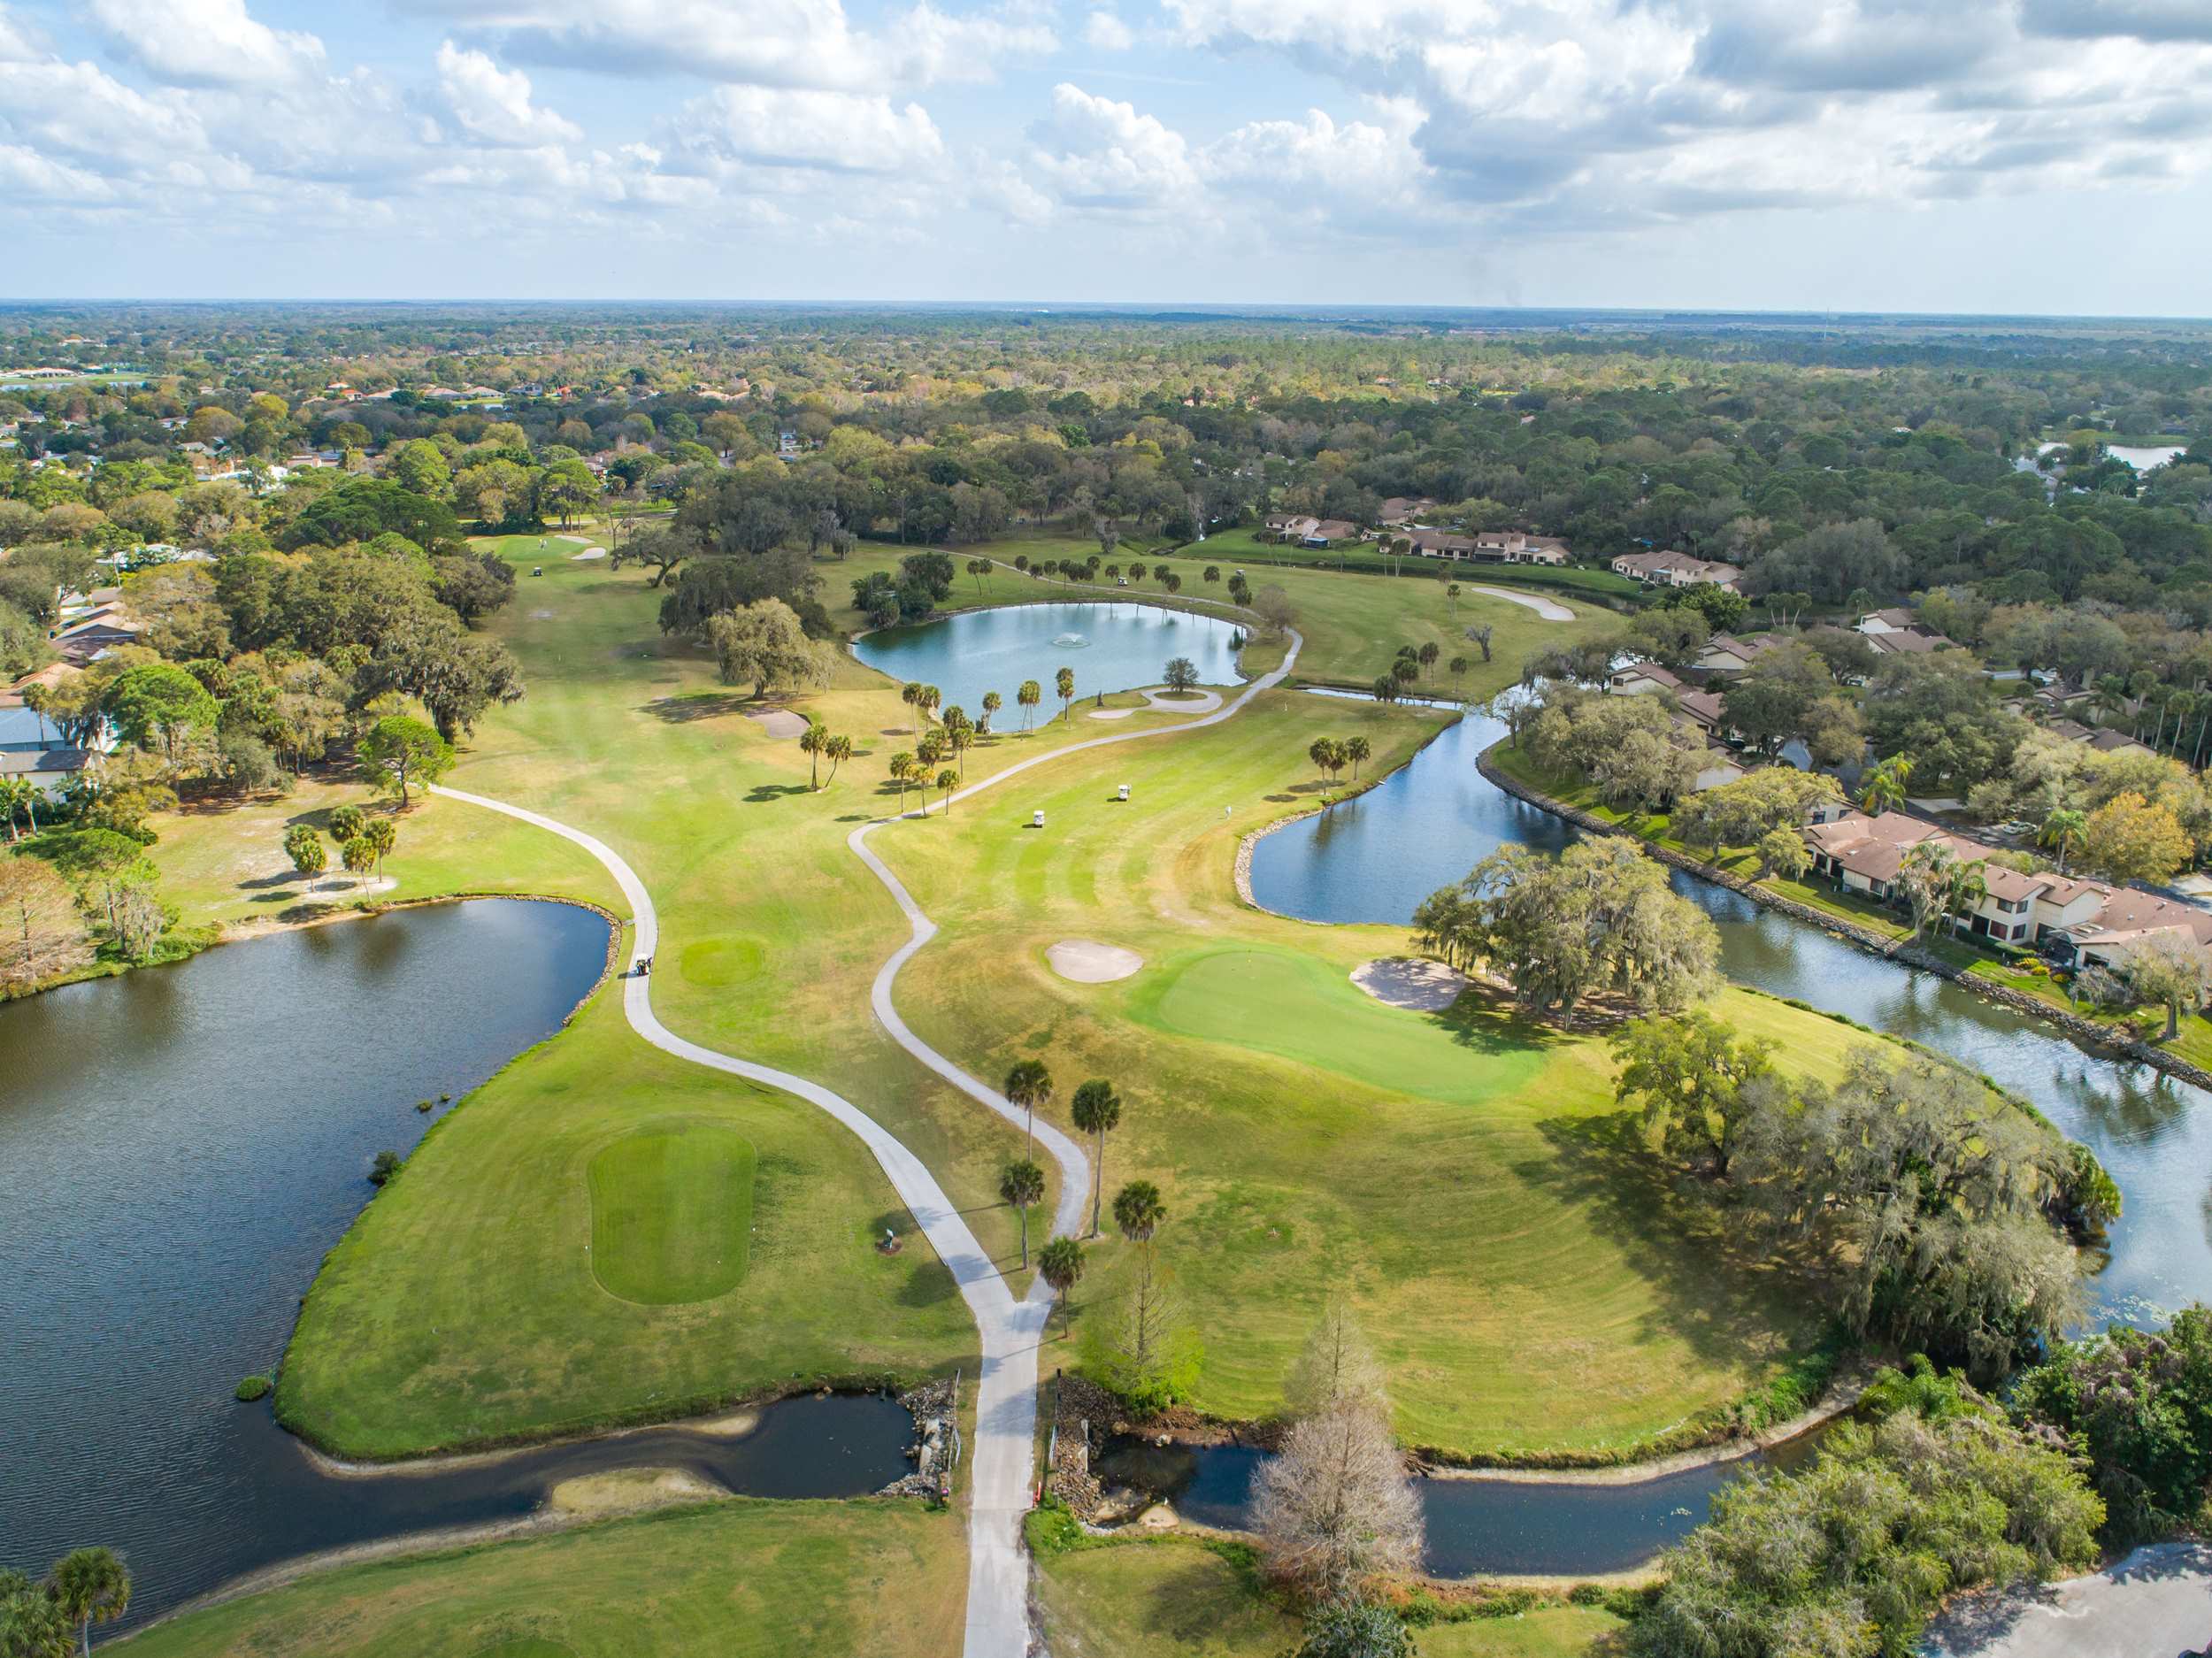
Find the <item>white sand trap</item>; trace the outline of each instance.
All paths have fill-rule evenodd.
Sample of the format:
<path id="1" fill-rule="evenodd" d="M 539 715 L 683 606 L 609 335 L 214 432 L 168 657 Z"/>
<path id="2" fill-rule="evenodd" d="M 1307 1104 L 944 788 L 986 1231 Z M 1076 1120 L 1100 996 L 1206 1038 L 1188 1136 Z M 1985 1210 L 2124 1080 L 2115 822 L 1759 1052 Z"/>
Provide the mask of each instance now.
<path id="1" fill-rule="evenodd" d="M 1407 957 L 1391 957 L 1370 961 L 1355 969 L 1350 976 L 1356 987 L 1386 1005 L 1420 1011 L 1436 1011 L 1449 1008 L 1471 981 L 1467 976 L 1439 962 Z"/>
<path id="2" fill-rule="evenodd" d="M 596 546 L 591 546 L 572 555 L 572 562 L 601 559 L 605 558 L 609 556 L 606 549 Z"/>
<path id="3" fill-rule="evenodd" d="M 1129 708 L 1119 708 L 1116 709 L 1093 710 L 1088 717 L 1097 720 L 1119 720 L 1128 718 L 1139 710 Z"/>
<path id="4" fill-rule="evenodd" d="M 760 725 L 770 736 L 779 738 L 795 738 L 804 733 L 809 726 L 805 718 L 791 710 L 779 709 L 758 711 L 749 711 L 746 717 Z"/>
<path id="5" fill-rule="evenodd" d="M 1174 697 L 1164 688 L 1149 688 L 1140 692 L 1147 700 L 1149 706 L 1156 710 L 1182 714 L 1199 714 L 1210 712 L 1222 705 L 1222 696 L 1216 692 L 1200 691 L 1187 697 Z"/>
<path id="6" fill-rule="evenodd" d="M 1091 984 L 1109 982 L 1133 976 L 1144 964 L 1141 957 L 1132 950 L 1089 940 L 1064 940 L 1049 946 L 1046 953 L 1049 964 L 1059 976 L 1074 982 Z"/>
<path id="7" fill-rule="evenodd" d="M 1536 611 L 1541 619 L 1554 622 L 1575 620 L 1575 612 L 1569 608 L 1548 599 L 1494 587 L 1477 585 L 1469 587 L 1468 591 L 1507 601 Z"/>

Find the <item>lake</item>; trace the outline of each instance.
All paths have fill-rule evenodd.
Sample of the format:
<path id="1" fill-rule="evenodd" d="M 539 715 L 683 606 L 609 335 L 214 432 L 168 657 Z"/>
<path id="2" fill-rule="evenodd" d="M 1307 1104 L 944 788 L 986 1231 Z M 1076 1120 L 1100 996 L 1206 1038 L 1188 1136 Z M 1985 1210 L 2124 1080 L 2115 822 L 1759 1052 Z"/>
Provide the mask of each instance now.
<path id="1" fill-rule="evenodd" d="M 1721 933 L 1723 970 L 1732 980 L 1836 1013 L 1939 1050 L 2032 1101 L 2067 1134 L 2092 1148 L 2123 1190 L 2126 1209 L 2108 1236 L 2109 1258 L 2093 1286 L 2102 1316 L 2154 1323 L 2192 1300 L 2212 1300 L 2212 1098 L 2147 1066 L 2092 1055 L 2039 1020 L 1985 1001 L 1950 980 L 1864 953 L 1817 927 L 1763 907 L 1731 890 L 1678 871 L 1674 888 L 1707 910 Z M 1505 734 L 1502 723 L 1471 710 L 1456 731 L 1441 736 L 1383 785 L 1352 801 L 1265 835 L 1253 849 L 1253 896 L 1265 908 L 1314 921 L 1406 924 L 1422 896 L 1455 879 L 1506 840 L 1555 849 L 1575 833 L 1566 823 L 1494 787 L 1475 769 L 1479 753 Z"/>
<path id="2" fill-rule="evenodd" d="M 1039 722 L 1061 711 L 1053 680 L 1063 665 L 1074 671 L 1079 702 L 1075 718 L 1082 719 L 1081 701 L 1097 695 L 1161 685 L 1168 660 L 1189 657 L 1202 685 L 1238 685 L 1237 643 L 1244 630 L 1227 621 L 1139 603 L 1102 602 L 1022 605 L 956 614 L 921 624 L 876 630 L 855 641 L 851 649 L 861 662 L 898 681 L 936 685 L 943 695 L 943 706 L 959 706 L 972 718 L 979 718 L 983 693 L 995 689 L 1005 703 L 995 724 L 1000 731 L 1021 728 L 1016 691 L 1025 679 L 1038 681 L 1045 696 L 1034 717 Z"/>

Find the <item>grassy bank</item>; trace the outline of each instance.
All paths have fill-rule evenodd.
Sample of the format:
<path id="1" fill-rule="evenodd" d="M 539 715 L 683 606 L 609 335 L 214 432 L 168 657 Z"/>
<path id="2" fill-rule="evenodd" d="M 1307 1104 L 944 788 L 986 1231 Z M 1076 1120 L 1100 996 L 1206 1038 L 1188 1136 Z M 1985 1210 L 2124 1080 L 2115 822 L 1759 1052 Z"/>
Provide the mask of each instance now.
<path id="1" fill-rule="evenodd" d="M 782 1658 L 799 1652 L 827 1658 L 941 1658 L 959 1648 L 965 1585 L 959 1527 L 951 1518 L 893 1501 L 781 1502 L 734 1499 L 538 1538 L 333 1570 L 171 1620 L 129 1639 L 132 1658 L 208 1658 L 249 1653 L 266 1658 L 679 1658 L 710 1653 L 738 1658 Z"/>
<path id="2" fill-rule="evenodd" d="M 1299 1621 L 1229 1561 L 1195 1542 L 1173 1538 L 1043 1555 L 1039 1562 L 1040 1600 L 1045 1631 L 1056 1652 L 1125 1658 L 1282 1658 L 1302 1638 Z M 1419 1658 L 1571 1658 L 1588 1652 L 1598 1639 L 1620 1624 L 1601 1609 L 1553 1605 L 1515 1616 L 1430 1624 L 1415 1631 Z"/>

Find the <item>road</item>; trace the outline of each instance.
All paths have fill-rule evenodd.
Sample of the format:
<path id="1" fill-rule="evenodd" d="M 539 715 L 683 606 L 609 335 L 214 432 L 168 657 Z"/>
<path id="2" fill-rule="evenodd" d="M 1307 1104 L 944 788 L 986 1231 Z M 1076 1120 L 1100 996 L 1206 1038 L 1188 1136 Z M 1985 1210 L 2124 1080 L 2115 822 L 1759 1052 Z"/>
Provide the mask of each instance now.
<path id="1" fill-rule="evenodd" d="M 2039 1589 L 1969 1598 L 1937 1621 L 1923 1650 L 1931 1658 L 2175 1658 L 2177 1654 L 2212 1647 L 2212 1545 L 2184 1542 L 2140 1548 L 2107 1570 Z"/>
<path id="2" fill-rule="evenodd" d="M 1053 1301 L 1049 1286 L 1038 1278 L 1018 1300 L 925 1163 L 860 1107 L 810 1079 L 695 1044 L 666 1029 L 651 1009 L 649 976 L 624 978 L 625 1017 L 641 1037 L 668 1054 L 801 1097 L 838 1119 L 865 1143 L 956 1283 L 977 1324 L 982 1356 L 971 1472 L 970 1581 L 963 1658 L 1024 1658 L 1030 1645 L 1027 1572 L 1020 1525 L 1033 1493 L 1040 1347 Z M 896 1009 L 892 991 L 901 968 L 936 934 L 936 925 L 865 841 L 886 819 L 862 825 L 848 838 L 851 849 L 887 888 L 910 923 L 910 937 L 881 967 L 872 986 L 872 1010 L 894 1040 L 936 1074 L 1018 1127 L 1025 1122 L 1021 1109 L 914 1034 Z M 657 955 L 658 914 L 643 880 L 617 852 L 595 837 L 536 811 L 437 785 L 435 794 L 511 817 L 563 837 L 593 855 L 612 875 L 634 913 L 631 963 Z M 1287 676 L 1304 641 L 1294 629 L 1283 664 L 1215 712 L 1171 725 L 1095 737 L 1033 756 L 954 794 L 946 810 L 1042 764 L 1085 749 L 1153 738 L 1220 723 Z M 1056 1163 L 1061 1182 L 1052 1234 L 1074 1233 L 1082 1227 L 1090 1178 L 1088 1159 L 1079 1146 L 1051 1125 L 1040 1123 L 1036 1140 Z"/>

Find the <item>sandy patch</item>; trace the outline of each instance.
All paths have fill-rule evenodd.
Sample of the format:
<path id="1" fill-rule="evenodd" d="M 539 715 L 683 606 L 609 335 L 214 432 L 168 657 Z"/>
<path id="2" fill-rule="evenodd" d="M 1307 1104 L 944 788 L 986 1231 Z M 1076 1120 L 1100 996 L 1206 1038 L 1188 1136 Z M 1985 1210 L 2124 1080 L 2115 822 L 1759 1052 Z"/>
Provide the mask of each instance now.
<path id="1" fill-rule="evenodd" d="M 340 875 L 323 879 L 304 890 L 308 892 L 350 897 L 390 891 L 399 884 L 396 877 L 378 877 L 357 879 L 349 876 Z"/>
<path id="2" fill-rule="evenodd" d="M 747 1437 L 757 1430 L 761 1418 L 758 1410 L 744 1409 L 726 1415 L 689 1424 L 695 1432 L 715 1438 L 735 1439 Z"/>
<path id="3" fill-rule="evenodd" d="M 1388 1005 L 1419 1011 L 1437 1011 L 1449 1008 L 1471 981 L 1467 976 L 1440 963 L 1408 957 L 1391 957 L 1370 961 L 1355 969 L 1350 976 L 1353 983 L 1365 994 Z"/>
<path id="4" fill-rule="evenodd" d="M 595 1518 L 634 1513 L 673 1504 L 711 1501 L 730 1495 L 725 1488 L 687 1470 L 639 1468 L 582 1476 L 555 1484 L 549 1493 L 548 1506 L 558 1514 Z"/>
<path id="5" fill-rule="evenodd" d="M 1079 983 L 1094 984 L 1123 979 L 1135 973 L 1143 965 L 1143 958 L 1132 950 L 1094 941 L 1079 940 L 1060 941 L 1048 948 L 1047 958 L 1053 970 L 1064 979 Z"/>
<path id="6" fill-rule="evenodd" d="M 1475 585 L 1466 590 L 1517 604 L 1536 611 L 1541 619 L 1554 622 L 1575 620 L 1575 612 L 1568 607 L 1546 598 L 1494 587 Z"/>
<path id="7" fill-rule="evenodd" d="M 1119 720 L 1128 718 L 1139 710 L 1129 708 L 1118 708 L 1115 709 L 1094 710 L 1089 714 L 1089 718 L 1098 720 Z"/>
<path id="8" fill-rule="evenodd" d="M 795 738 L 803 734 L 808 728 L 808 722 L 805 718 L 791 710 L 780 709 L 749 712 L 746 717 L 760 725 L 770 736 L 780 738 Z"/>
<path id="9" fill-rule="evenodd" d="M 1140 691 L 1152 709 L 1161 711 L 1182 714 L 1202 714 L 1219 708 L 1224 701 L 1220 694 L 1210 691 L 1199 691 L 1187 697 L 1175 697 L 1162 687 Z"/>
<path id="10" fill-rule="evenodd" d="M 572 562 L 602 559 L 608 557 L 608 550 L 603 547 L 591 546 L 572 555 Z"/>
<path id="11" fill-rule="evenodd" d="M 532 619 L 542 620 L 554 619 L 556 612 L 549 609 L 541 609 L 532 611 Z"/>

